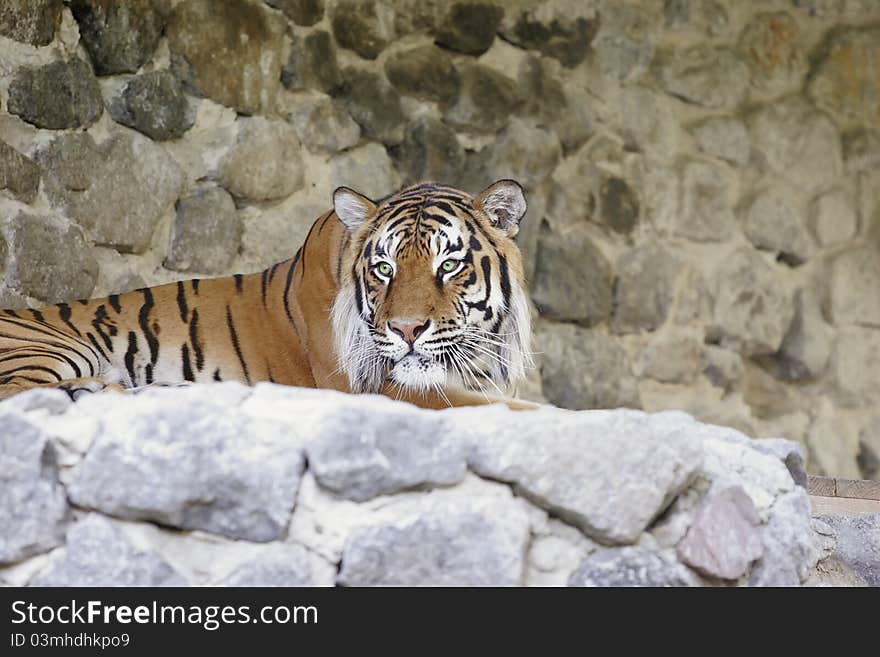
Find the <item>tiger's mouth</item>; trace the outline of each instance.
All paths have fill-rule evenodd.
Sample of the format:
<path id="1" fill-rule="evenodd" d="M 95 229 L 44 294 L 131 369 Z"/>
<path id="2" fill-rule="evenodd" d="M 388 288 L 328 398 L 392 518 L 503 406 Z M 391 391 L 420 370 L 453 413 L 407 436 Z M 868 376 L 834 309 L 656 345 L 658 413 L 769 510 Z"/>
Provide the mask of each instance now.
<path id="1" fill-rule="evenodd" d="M 447 380 L 447 367 L 442 361 L 427 355 L 413 351 L 394 361 L 388 361 L 386 374 L 387 378 L 396 383 L 408 387 L 424 390 L 445 384 Z"/>

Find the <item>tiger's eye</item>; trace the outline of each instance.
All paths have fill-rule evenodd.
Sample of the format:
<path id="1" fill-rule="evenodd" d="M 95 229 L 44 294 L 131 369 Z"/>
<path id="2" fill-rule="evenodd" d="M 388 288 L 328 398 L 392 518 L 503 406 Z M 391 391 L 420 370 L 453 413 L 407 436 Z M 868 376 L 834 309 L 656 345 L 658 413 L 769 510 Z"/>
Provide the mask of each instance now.
<path id="1" fill-rule="evenodd" d="M 450 272 L 456 269 L 459 264 L 459 260 L 450 259 L 446 259 L 441 265 L 441 269 L 445 272 Z"/>
<path id="2" fill-rule="evenodd" d="M 384 276 L 390 276 L 393 271 L 393 267 L 387 262 L 382 261 L 375 266 L 375 270 L 380 274 Z"/>

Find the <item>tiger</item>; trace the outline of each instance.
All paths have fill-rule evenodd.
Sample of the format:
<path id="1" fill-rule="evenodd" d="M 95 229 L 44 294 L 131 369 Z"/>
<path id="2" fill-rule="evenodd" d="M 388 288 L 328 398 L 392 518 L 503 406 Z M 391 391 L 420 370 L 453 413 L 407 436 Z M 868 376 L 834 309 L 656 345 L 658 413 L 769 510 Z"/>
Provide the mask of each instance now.
<path id="1" fill-rule="evenodd" d="M 90 392 L 215 381 L 263 382 L 359 393 L 376 393 L 432 409 L 500 402 L 520 411 L 538 406 L 514 398 L 512 391 L 530 365 L 531 321 L 520 252 L 514 240 L 527 207 L 522 187 L 515 180 L 497 180 L 476 197 L 436 181 L 416 184 L 376 201 L 346 186 L 332 193 L 332 209 L 317 218 L 295 256 L 256 273 L 176 282 L 96 299 L 61 303 L 37 309 L 0 311 L 0 400 L 35 387 L 58 387 L 73 399 Z"/>

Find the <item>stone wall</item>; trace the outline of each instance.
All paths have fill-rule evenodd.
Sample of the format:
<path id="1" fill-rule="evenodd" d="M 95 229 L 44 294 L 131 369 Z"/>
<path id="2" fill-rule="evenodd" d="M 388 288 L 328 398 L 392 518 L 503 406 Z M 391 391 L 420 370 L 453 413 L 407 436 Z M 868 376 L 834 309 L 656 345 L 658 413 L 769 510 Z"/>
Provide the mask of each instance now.
<path id="1" fill-rule="evenodd" d="M 328 208 L 331 189 L 343 183 L 375 197 L 422 178 L 441 179 L 473 192 L 503 176 L 523 182 L 531 205 L 521 235 L 536 310 L 538 366 L 522 394 L 571 408 L 628 406 L 648 410 L 678 408 L 756 436 L 786 436 L 807 446 L 811 471 L 843 477 L 878 477 L 880 462 L 880 7 L 875 0 L 644 0 L 512 0 L 508 2 L 416 0 L 133 0 L 113 9 L 96 0 L 7 0 L 0 9 L 0 213 L 3 221 L 1 306 L 18 307 L 115 292 L 187 277 L 259 270 L 294 253 L 313 219 Z"/>
<path id="2" fill-rule="evenodd" d="M 752 440 L 732 429 L 702 424 L 678 411 L 650 414 L 632 410 L 569 411 L 551 408 L 519 414 L 501 406 L 430 412 L 379 396 L 355 396 L 262 383 L 253 388 L 233 383 L 152 389 L 124 396 L 111 393 L 87 396 L 72 404 L 61 390 L 32 390 L 0 404 L 0 472 L 4 473 L 0 510 L 0 585 L 72 586 L 205 585 L 519 585 L 782 586 L 879 583 L 872 524 L 856 526 L 839 517 L 825 523 L 811 520 L 801 450 L 796 442 L 777 439 Z"/>

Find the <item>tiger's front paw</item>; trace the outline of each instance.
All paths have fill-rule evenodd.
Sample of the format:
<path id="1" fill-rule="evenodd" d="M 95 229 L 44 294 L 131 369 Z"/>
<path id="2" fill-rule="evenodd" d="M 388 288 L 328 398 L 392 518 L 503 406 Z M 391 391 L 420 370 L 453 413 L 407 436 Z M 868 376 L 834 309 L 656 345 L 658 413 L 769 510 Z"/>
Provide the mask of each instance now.
<path id="1" fill-rule="evenodd" d="M 75 402 L 80 398 L 88 394 L 92 394 L 105 391 L 118 392 L 126 392 L 123 388 L 114 383 L 109 383 L 100 379 L 94 378 L 79 378 L 60 382 L 55 387 L 65 392 L 71 400 Z"/>

